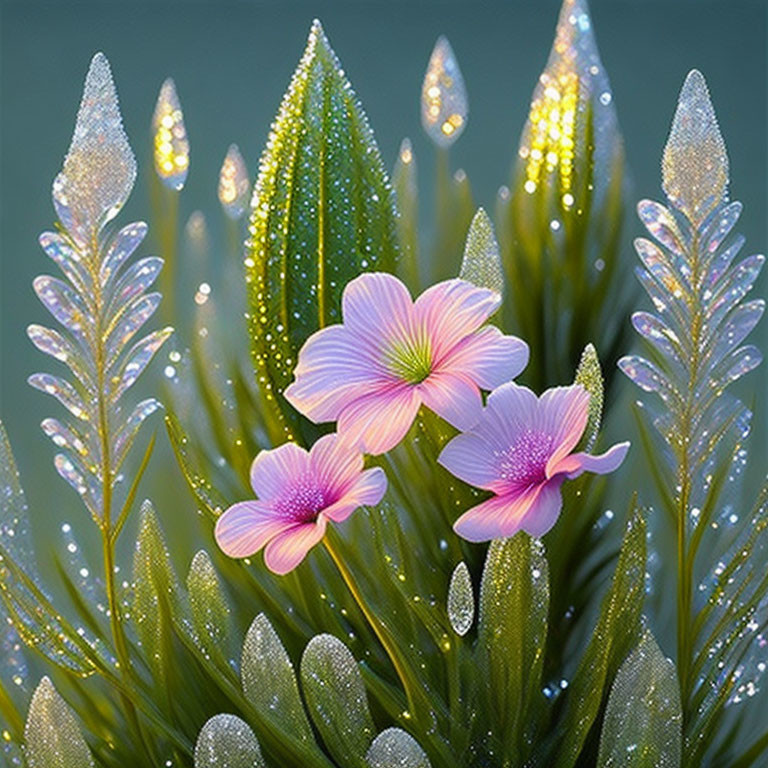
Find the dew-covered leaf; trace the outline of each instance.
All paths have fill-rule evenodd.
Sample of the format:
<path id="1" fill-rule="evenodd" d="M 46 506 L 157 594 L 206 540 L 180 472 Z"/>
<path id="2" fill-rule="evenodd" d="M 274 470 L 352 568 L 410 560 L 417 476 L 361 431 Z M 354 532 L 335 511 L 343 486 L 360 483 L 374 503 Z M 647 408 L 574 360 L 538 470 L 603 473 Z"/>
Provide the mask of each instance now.
<path id="1" fill-rule="evenodd" d="M 273 722 L 280 730 L 294 739 L 309 745 L 314 743 L 310 726 L 300 696 L 293 666 L 283 645 L 274 629 L 264 614 L 259 614 L 252 623 L 247 633 L 242 650 L 241 671 L 243 691 L 247 700 L 268 720 Z"/>
<path id="2" fill-rule="evenodd" d="M 487 717 L 481 726 L 493 743 L 501 743 L 503 751 L 528 749 L 538 726 L 537 712 L 542 700 L 542 674 L 548 622 L 549 596 L 548 565 L 541 542 L 522 532 L 510 538 L 494 540 L 488 549 L 480 589 L 478 634 L 479 672 L 487 682 Z"/>
<path id="3" fill-rule="evenodd" d="M 25 755 L 28 768 L 95 768 L 94 760 L 84 739 L 75 715 L 56 690 L 48 677 L 43 677 L 31 700 L 24 733 L 25 743 Z"/>
<path id="4" fill-rule="evenodd" d="M 249 324 L 253 359 L 260 387 L 268 405 L 277 406 L 292 422 L 285 427 L 289 435 L 297 425 L 295 413 L 282 403 L 282 392 L 290 380 L 300 347 L 309 335 L 322 326 L 340 321 L 340 299 L 344 286 L 363 270 L 393 270 L 398 249 L 392 194 L 376 143 L 363 111 L 321 27 L 314 22 L 305 51 L 282 102 L 263 155 L 254 191 L 246 259 L 246 279 L 249 289 Z"/>
<path id="5" fill-rule="evenodd" d="M 70 413 L 80 420 L 87 421 L 91 418 L 91 414 L 76 389 L 67 380 L 45 373 L 36 373 L 28 378 L 28 383 L 33 387 L 56 398 Z"/>
<path id="6" fill-rule="evenodd" d="M 569 768 L 575 764 L 616 673 L 629 652 L 636 646 L 641 632 L 641 617 L 645 594 L 646 554 L 646 524 L 642 510 L 634 508 L 628 523 L 611 585 L 603 600 L 595 629 L 568 688 L 562 730 L 563 739 L 558 764 L 564 768 Z"/>
<path id="7" fill-rule="evenodd" d="M 152 360 L 156 353 L 174 331 L 171 326 L 153 332 L 136 343 L 126 354 L 121 367 L 115 377 L 116 383 L 111 393 L 112 402 L 116 402 L 136 381 Z"/>
<path id="8" fill-rule="evenodd" d="M 414 738 L 409 734 L 401 729 L 393 727 L 382 731 L 373 741 L 367 754 L 366 758 L 369 768 L 431 768 L 430 762 L 425 752 Z"/>
<path id="9" fill-rule="evenodd" d="M 688 75 L 679 96 L 677 108 L 664 152 L 662 166 L 664 191 L 672 203 L 683 212 L 694 225 L 698 226 L 707 216 L 726 197 L 729 171 L 727 153 L 704 78 L 698 70 L 692 70 Z"/>
<path id="10" fill-rule="evenodd" d="M 92 286 L 92 281 L 82 257 L 78 250 L 63 234 L 56 232 L 43 232 L 38 240 L 46 255 L 56 263 L 76 290 L 80 293 L 86 293 Z"/>
<path id="11" fill-rule="evenodd" d="M 302 688 L 312 720 L 326 747 L 339 765 L 357 768 L 364 765 L 364 758 L 375 732 L 360 671 L 354 658 L 344 643 L 333 635 L 323 634 L 314 637 L 307 645 L 303 654 L 300 668 Z"/>
<path id="12" fill-rule="evenodd" d="M 467 565 L 463 560 L 455 568 L 450 579 L 447 602 L 447 614 L 454 632 L 460 636 L 466 635 L 474 621 L 475 604 L 472 581 Z"/>
<path id="13" fill-rule="evenodd" d="M 206 656 L 226 665 L 229 661 L 228 656 L 232 624 L 231 611 L 218 576 L 207 552 L 200 549 L 193 558 L 187 578 L 187 586 L 192 624 L 196 634 L 196 639 Z"/>
<path id="14" fill-rule="evenodd" d="M 27 334 L 37 349 L 61 362 L 65 363 L 87 390 L 93 391 L 94 387 L 93 374 L 90 362 L 86 356 L 83 347 L 74 343 L 54 329 L 47 328 L 36 324 L 30 324 L 27 329 Z"/>
<path id="15" fill-rule="evenodd" d="M 599 359 L 594 345 L 590 343 L 583 350 L 573 383 L 580 385 L 588 392 L 590 397 L 587 423 L 582 439 L 581 450 L 591 451 L 595 444 L 600 429 L 604 398 L 604 388 L 603 377 Z"/>
<path id="16" fill-rule="evenodd" d="M 118 311 L 134 298 L 145 292 L 156 280 L 163 266 L 163 259 L 156 257 L 146 257 L 135 262 L 124 270 L 109 292 L 109 302 L 106 313 L 108 317 L 115 315 Z"/>
<path id="17" fill-rule="evenodd" d="M 107 247 L 103 260 L 100 266 L 99 275 L 102 288 L 106 287 L 111 281 L 115 280 L 120 268 L 134 252 L 144 239 L 148 230 L 147 224 L 143 222 L 133 222 L 121 228 L 114 236 Z"/>
<path id="18" fill-rule="evenodd" d="M 142 503 L 138 534 L 133 559 L 133 598 L 131 614 L 133 625 L 156 683 L 161 689 L 164 683 L 169 659 L 172 616 L 178 604 L 179 588 L 160 525 L 151 503 L 146 500 Z"/>
<path id="19" fill-rule="evenodd" d="M 441 35 L 438 39 L 432 52 L 422 86 L 421 105 L 422 126 L 429 137 L 437 146 L 446 148 L 452 145 L 464 130 L 468 116 L 468 97 L 462 74 L 457 59 L 447 38 Z"/>
<path id="20" fill-rule="evenodd" d="M 152 122 L 154 142 L 154 159 L 156 173 L 164 185 L 173 190 L 180 191 L 185 184 L 189 167 L 189 147 L 181 104 L 172 78 L 167 78 L 162 84 L 157 100 Z"/>
<path id="21" fill-rule="evenodd" d="M 91 320 L 88 310 L 78 293 L 61 280 L 45 275 L 40 275 L 33 282 L 33 287 L 40 300 L 58 322 L 81 339 L 86 336 Z"/>
<path id="22" fill-rule="evenodd" d="M 620 667 L 612 686 L 603 723 L 598 764 L 598 768 L 642 768 L 646 766 L 657 768 L 677 768 L 681 765 L 682 731 L 682 714 L 678 681 L 674 664 L 664 656 L 650 630 L 646 630 L 638 645 Z"/>
<path id="23" fill-rule="evenodd" d="M 200 730 L 195 747 L 194 758 L 194 768 L 265 768 L 258 740 L 247 723 L 235 715 L 227 714 L 219 714 L 209 719 Z"/>
<path id="24" fill-rule="evenodd" d="M 462 264 L 459 277 L 480 287 L 490 289 L 502 296 L 504 288 L 504 280 L 499 247 L 491 221 L 484 209 L 479 207 L 473 219 L 467 236 Z"/>
<path id="25" fill-rule="evenodd" d="M 218 198 L 226 215 L 233 220 L 237 220 L 242 217 L 249 203 L 250 183 L 248 171 L 243 157 L 237 145 L 232 143 L 228 149 L 224 162 L 220 170 L 218 188 Z"/>
<path id="26" fill-rule="evenodd" d="M 53 202 L 62 224 L 80 247 L 87 247 L 101 228 L 117 214 L 131 193 L 136 174 L 136 162 L 124 131 L 115 88 L 108 61 L 102 52 L 93 57 L 88 71 L 73 137 L 61 171 L 53 183 Z"/>

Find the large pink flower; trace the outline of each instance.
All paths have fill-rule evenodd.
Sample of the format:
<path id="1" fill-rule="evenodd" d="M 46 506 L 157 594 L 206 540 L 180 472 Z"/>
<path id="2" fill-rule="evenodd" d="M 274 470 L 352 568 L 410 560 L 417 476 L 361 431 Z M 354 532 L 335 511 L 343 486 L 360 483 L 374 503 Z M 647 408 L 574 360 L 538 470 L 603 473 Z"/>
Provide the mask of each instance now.
<path id="1" fill-rule="evenodd" d="M 562 506 L 560 487 L 565 480 L 574 478 L 586 471 L 602 474 L 612 472 L 621 464 L 629 448 L 629 442 L 616 444 L 604 454 L 596 456 L 581 452 L 573 453 L 585 430 L 588 418 L 589 394 L 579 385 L 549 389 L 539 398 L 527 388 L 509 382 L 492 392 L 480 420 L 471 430 L 455 437 L 445 447 L 438 460 L 452 474 L 470 484 L 495 493 L 493 497 L 468 510 L 455 523 L 454 530 L 465 539 L 477 542 L 511 536 L 521 529 L 533 536 L 541 536 L 551 529 L 558 517 Z"/>
<path id="2" fill-rule="evenodd" d="M 290 442 L 275 449 L 260 452 L 252 464 L 250 475 L 251 484 L 259 500 L 239 502 L 228 508 L 216 522 L 215 536 L 220 548 L 231 557 L 249 557 L 265 546 L 265 561 L 269 569 L 278 574 L 284 574 L 296 567 L 311 548 L 323 538 L 328 521 L 343 522 L 354 510 L 363 505 L 375 505 L 381 501 L 388 485 L 382 468 L 363 470 L 363 456 L 338 439 L 337 433 L 321 437 L 308 451 Z"/>
<path id="3" fill-rule="evenodd" d="M 441 282 L 426 290 L 415 302 L 402 282 L 388 273 L 366 273 L 351 281 L 345 288 L 342 304 L 343 324 L 327 327 L 310 336 L 300 352 L 294 380 L 284 394 L 295 408 L 316 423 L 337 420 L 339 434 L 368 453 L 381 454 L 395 446 L 405 436 L 422 403 L 458 429 L 470 429 L 482 413 L 481 389 L 492 389 L 520 374 L 528 360 L 528 346 L 516 337 L 503 335 L 495 326 L 480 327 L 501 303 L 499 294 L 458 279 Z"/>

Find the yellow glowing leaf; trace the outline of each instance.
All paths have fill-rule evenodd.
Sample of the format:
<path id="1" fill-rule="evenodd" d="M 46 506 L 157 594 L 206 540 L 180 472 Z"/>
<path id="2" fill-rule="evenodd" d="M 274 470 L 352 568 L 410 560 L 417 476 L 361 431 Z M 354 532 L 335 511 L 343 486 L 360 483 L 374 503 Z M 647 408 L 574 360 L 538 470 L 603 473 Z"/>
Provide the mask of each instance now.
<path id="1" fill-rule="evenodd" d="M 433 49 L 423 83 L 421 105 L 422 124 L 427 134 L 438 146 L 445 147 L 451 146 L 464 130 L 468 115 L 468 102 L 465 84 L 454 53 L 446 37 L 441 36 Z"/>
<path id="2" fill-rule="evenodd" d="M 704 77 L 698 70 L 692 70 L 688 75 L 681 90 L 676 112 L 662 159 L 663 188 L 670 201 L 686 215 L 695 226 L 699 225 L 711 211 L 723 201 L 727 194 L 729 164 L 725 145 L 720 131 Z"/>
<path id="3" fill-rule="evenodd" d="M 189 163 L 189 147 L 182 110 L 173 79 L 168 77 L 163 83 L 159 94 L 152 122 L 152 130 L 154 138 L 154 155 L 155 169 L 161 181 L 168 187 L 177 191 L 182 189 L 187 178 Z"/>
<path id="4" fill-rule="evenodd" d="M 231 144 L 221 168 L 219 177 L 218 194 L 219 200 L 226 215 L 233 220 L 239 219 L 247 208 L 250 189 L 248 173 L 245 162 L 236 144 Z"/>

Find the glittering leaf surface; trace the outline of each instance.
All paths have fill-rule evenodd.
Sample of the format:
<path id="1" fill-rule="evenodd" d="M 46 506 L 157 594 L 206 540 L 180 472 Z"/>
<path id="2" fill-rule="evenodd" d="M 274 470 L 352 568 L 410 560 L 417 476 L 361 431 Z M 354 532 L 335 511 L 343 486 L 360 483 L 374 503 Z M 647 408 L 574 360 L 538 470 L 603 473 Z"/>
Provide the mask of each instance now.
<path id="1" fill-rule="evenodd" d="M 108 61 L 102 53 L 97 53 L 92 59 L 88 72 L 73 137 L 61 171 L 54 181 L 53 198 L 55 208 L 62 224 L 79 247 L 89 246 L 94 235 L 115 216 L 130 195 L 136 175 L 136 162 L 124 132 L 115 88 Z"/>
<path id="2" fill-rule="evenodd" d="M 241 218 L 248 206 L 250 189 L 249 177 L 245 161 L 237 145 L 232 143 L 228 150 L 220 171 L 218 189 L 218 197 L 224 211 L 229 218 L 236 220 Z"/>
<path id="3" fill-rule="evenodd" d="M 300 696 L 293 666 L 283 645 L 269 621 L 264 614 L 259 614 L 249 628 L 242 650 L 241 671 L 243 691 L 247 699 L 266 719 L 271 720 L 286 734 L 290 734 L 292 738 L 307 744 L 314 744 L 310 726 Z"/>
<path id="4" fill-rule="evenodd" d="M 194 768 L 265 768 L 258 740 L 247 723 L 235 715 L 221 714 L 210 718 L 201 729 L 195 746 L 194 759 Z"/>
<path id="5" fill-rule="evenodd" d="M 646 766 L 657 768 L 678 768 L 681 763 L 681 738 L 682 716 L 679 688 L 674 664 L 664 656 L 651 632 L 647 629 L 637 646 L 620 667 L 611 690 L 603 723 L 598 764 L 598 768 L 630 768 Z"/>
<path id="6" fill-rule="evenodd" d="M 449 586 L 447 602 L 447 612 L 452 629 L 460 636 L 466 635 L 470 628 L 474 619 L 475 603 L 471 578 L 466 562 L 462 561 L 457 565 L 452 574 Z"/>
<path id="7" fill-rule="evenodd" d="M 504 287 L 504 281 L 499 248 L 491 221 L 484 209 L 479 208 L 473 219 L 467 237 L 463 259 L 459 277 L 480 287 L 490 289 L 502 295 Z"/>
<path id="8" fill-rule="evenodd" d="M 664 152 L 662 161 L 663 189 L 669 200 L 697 227 L 716 206 L 726 197 L 729 171 L 726 149 L 717 121 L 704 77 L 698 70 L 692 70 L 688 75 L 681 91 L 677 108 Z"/>
<path id="9" fill-rule="evenodd" d="M 168 663 L 167 656 L 170 652 L 172 610 L 176 607 L 180 592 L 178 584 L 158 519 L 150 502 L 146 500 L 142 505 L 138 536 L 133 561 L 133 592 L 132 621 L 146 658 L 152 669 L 154 678 L 159 686 L 163 684 Z"/>
<path id="10" fill-rule="evenodd" d="M 583 450 L 590 452 L 595 444 L 600 428 L 604 400 L 603 377 L 597 352 L 592 344 L 588 344 L 583 351 L 574 382 L 584 387 L 590 395 L 589 412 L 588 420 L 582 440 Z"/>
<path id="11" fill-rule="evenodd" d="M 389 728 L 382 732 L 375 738 L 368 751 L 366 759 L 370 768 L 431 768 L 430 762 L 426 754 L 415 739 L 408 733 L 398 728 Z"/>
<path id="12" fill-rule="evenodd" d="M 610 685 L 624 659 L 636 645 L 641 633 L 641 617 L 645 593 L 646 553 L 646 526 L 643 511 L 634 509 L 628 522 L 612 583 L 603 599 L 598 619 L 590 641 L 580 661 L 573 679 L 568 689 L 562 733 L 563 740 L 557 765 L 563 768 L 569 768 L 574 765 L 603 703 L 607 697 Z"/>
<path id="13" fill-rule="evenodd" d="M 488 749 L 493 753 L 498 749 L 525 754 L 530 750 L 538 723 L 537 713 L 544 700 L 541 680 L 546 640 L 549 597 L 548 566 L 541 542 L 521 532 L 509 539 L 494 540 L 488 550 L 480 590 L 478 640 L 478 650 L 481 673 L 487 681 L 488 700 L 484 710 L 488 715 L 479 726 L 489 739 Z"/>
<path id="14" fill-rule="evenodd" d="M 182 109 L 173 78 L 168 78 L 163 82 L 158 97 L 152 121 L 152 127 L 154 139 L 154 160 L 156 173 L 164 185 L 176 191 L 181 190 L 185 183 L 189 168 L 189 142 L 187 138 Z"/>
<path id="15" fill-rule="evenodd" d="M 192 623 L 198 642 L 206 655 L 225 665 L 228 663 L 227 655 L 232 623 L 230 607 L 224 594 L 219 578 L 207 552 L 200 550 L 193 558 L 187 578 L 187 585 Z"/>
<path id="16" fill-rule="evenodd" d="M 340 300 L 344 285 L 363 270 L 392 270 L 398 252 L 392 194 L 376 143 L 363 111 L 321 27 L 314 22 L 305 51 L 282 102 L 261 161 L 253 196 L 245 267 L 249 293 L 249 324 L 253 357 L 260 389 L 268 404 L 277 405 L 282 416 L 289 419 L 275 439 L 296 435 L 297 417 L 282 399 L 282 392 L 290 380 L 300 346 L 310 334 L 322 326 L 341 321 Z"/>
<path id="17" fill-rule="evenodd" d="M 313 638 L 306 647 L 301 662 L 301 674 L 302 688 L 313 721 L 326 747 L 339 765 L 354 768 L 364 765 L 364 757 L 375 733 L 362 678 L 357 663 L 348 648 L 337 638 L 327 633 Z"/>
<path id="18" fill-rule="evenodd" d="M 25 755 L 28 768 L 95 768 L 95 764 L 73 712 L 55 689 L 48 677 L 43 677 L 31 700 L 25 730 Z"/>
<path id="19" fill-rule="evenodd" d="M 432 52 L 422 86 L 421 111 L 422 124 L 426 133 L 435 144 L 441 147 L 450 147 L 464 130 L 468 116 L 468 99 L 465 84 L 456 57 L 446 36 L 440 36 Z"/>

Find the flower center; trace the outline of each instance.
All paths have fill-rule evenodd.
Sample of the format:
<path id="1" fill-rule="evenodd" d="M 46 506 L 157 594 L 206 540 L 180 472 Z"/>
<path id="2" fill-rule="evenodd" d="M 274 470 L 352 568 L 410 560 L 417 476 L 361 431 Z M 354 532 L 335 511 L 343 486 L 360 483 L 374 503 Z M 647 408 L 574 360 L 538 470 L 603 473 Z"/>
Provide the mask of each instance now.
<path id="1" fill-rule="evenodd" d="M 385 364 L 393 375 L 409 384 L 415 385 L 424 381 L 432 373 L 432 358 L 430 346 L 428 339 L 423 339 L 415 342 L 411 341 L 406 342 L 400 341 L 393 345 L 385 352 L 384 359 Z"/>
<path id="2" fill-rule="evenodd" d="M 299 523 L 305 523 L 315 521 L 319 512 L 329 505 L 322 490 L 312 483 L 304 482 L 291 489 L 286 491 L 285 495 L 275 503 L 275 511 L 280 515 Z"/>
<path id="3" fill-rule="evenodd" d="M 546 464 L 552 452 L 552 436 L 532 429 L 527 428 L 518 435 L 514 444 L 500 454 L 498 469 L 501 478 L 512 485 L 525 487 L 543 482 L 546 478 Z"/>

